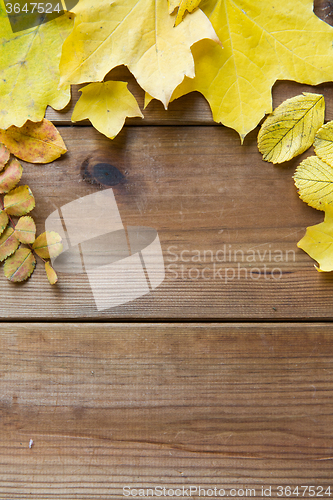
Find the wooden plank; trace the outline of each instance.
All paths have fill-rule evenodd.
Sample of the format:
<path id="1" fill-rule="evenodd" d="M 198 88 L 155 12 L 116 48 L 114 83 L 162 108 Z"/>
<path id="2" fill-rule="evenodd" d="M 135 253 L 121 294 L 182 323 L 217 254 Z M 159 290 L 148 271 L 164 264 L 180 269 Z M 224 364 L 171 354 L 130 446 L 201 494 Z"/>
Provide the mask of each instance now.
<path id="1" fill-rule="evenodd" d="M 0 497 L 7 500 L 32 498 L 66 500 L 77 498 L 123 498 L 123 486 L 151 488 L 158 486 L 169 488 L 194 486 L 226 488 L 256 488 L 255 498 L 262 498 L 261 487 L 272 487 L 272 497 L 277 499 L 277 486 L 333 486 L 331 473 L 333 410 L 331 394 L 333 387 L 333 363 L 332 324 L 237 324 L 231 325 L 203 324 L 10 324 L 2 324 L 0 339 L 2 363 L 0 421 L 1 436 L 0 473 Z"/>
<path id="2" fill-rule="evenodd" d="M 154 100 L 150 103 L 146 110 L 143 110 L 144 104 L 144 92 L 136 82 L 133 76 L 125 66 L 115 68 L 110 72 L 106 79 L 112 80 L 113 79 L 129 82 L 129 89 L 137 99 L 145 118 L 135 118 L 127 119 L 127 125 L 145 126 L 154 125 L 218 125 L 213 121 L 210 108 L 204 97 L 200 93 L 195 92 L 181 98 L 169 105 L 169 109 L 166 111 L 161 102 Z M 333 120 L 333 83 L 326 83 L 316 86 L 303 85 L 295 82 L 283 81 L 278 81 L 273 88 L 273 107 L 277 106 L 286 99 L 304 92 L 314 92 L 321 93 L 325 96 L 326 106 L 326 121 Z M 46 117 L 57 125 L 65 125 L 71 124 L 71 116 L 75 105 L 80 95 L 79 89 L 83 86 L 72 86 L 72 102 L 62 111 L 56 111 L 51 108 L 47 108 Z M 333 25 L 332 10 L 329 0 L 315 0 L 314 5 L 314 11 L 316 15 L 329 24 Z M 89 121 L 80 122 L 81 125 L 89 125 Z"/>
<path id="3" fill-rule="evenodd" d="M 69 151 L 63 158 L 50 165 L 26 165 L 22 182 L 29 184 L 37 200 L 37 207 L 34 211 L 39 233 L 43 231 L 46 217 L 55 210 L 72 201 L 111 186 L 90 184 L 82 179 L 87 173 L 94 178 L 94 166 L 102 162 L 111 163 L 125 178 L 112 188 L 124 226 L 142 226 L 154 228 L 158 233 L 162 248 L 166 273 L 163 283 L 152 292 L 119 306 L 98 312 L 86 274 L 59 273 L 59 285 L 51 288 L 44 276 L 43 264 L 39 264 L 32 279 L 21 285 L 10 284 L 1 274 L 0 314 L 2 319 L 119 318 L 187 318 L 244 319 L 333 318 L 332 274 L 318 273 L 313 266 L 313 261 L 295 245 L 305 233 L 305 228 L 323 220 L 323 213 L 310 208 L 299 199 L 291 177 L 296 166 L 308 153 L 291 161 L 290 165 L 274 166 L 262 161 L 256 145 L 256 134 L 252 133 L 241 147 L 236 133 L 223 127 L 173 127 L 127 128 L 113 141 L 108 140 L 90 127 L 76 129 L 64 127 L 61 131 Z M 120 283 L 130 289 L 136 283 L 131 278 Z M 91 251 L 92 258 L 98 263 L 101 256 Z M 90 207 L 87 206 L 82 218 L 88 217 Z M 102 222 L 96 216 L 92 225 Z"/>
<path id="4" fill-rule="evenodd" d="M 144 119 L 138 118 L 130 118 L 126 119 L 126 125 L 139 126 L 152 126 L 165 125 L 169 126 L 178 125 L 207 125 L 222 126 L 213 120 L 211 111 L 208 103 L 204 97 L 198 92 L 194 92 L 186 95 L 169 104 L 168 110 L 165 110 L 161 102 L 153 100 L 144 111 L 144 92 L 136 82 L 134 78 L 124 66 L 111 73 L 107 79 L 110 80 L 114 79 L 129 82 L 128 88 L 136 98 L 144 115 Z M 315 86 L 306 85 L 290 81 L 279 81 L 272 87 L 273 109 L 287 99 L 304 92 L 312 92 L 324 94 L 326 107 L 325 117 L 327 122 L 333 119 L 333 83 L 326 83 Z M 83 85 L 72 86 L 72 99 L 70 104 L 62 111 L 56 111 L 49 107 L 46 112 L 46 118 L 52 121 L 56 125 L 72 125 L 71 118 L 75 105 L 81 95 L 79 90 Z M 88 119 L 78 123 L 78 125 L 90 125 Z"/>

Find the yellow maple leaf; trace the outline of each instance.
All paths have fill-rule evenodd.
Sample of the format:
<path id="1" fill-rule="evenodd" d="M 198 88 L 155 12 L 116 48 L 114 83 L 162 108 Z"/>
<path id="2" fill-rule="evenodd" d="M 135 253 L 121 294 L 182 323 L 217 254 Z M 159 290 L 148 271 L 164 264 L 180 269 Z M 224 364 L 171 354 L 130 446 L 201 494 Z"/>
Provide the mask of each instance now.
<path id="1" fill-rule="evenodd" d="M 209 38 L 219 43 L 219 41 L 211 24 L 203 12 L 198 10 L 186 18 L 177 28 L 173 28 L 173 18 L 169 15 L 167 0 L 125 0 L 113 3 L 108 0 L 102 0 L 98 3 L 91 0 L 81 0 L 75 9 L 77 15 L 73 31 L 64 44 L 60 67 L 63 83 L 80 83 L 96 81 L 102 81 L 105 75 L 114 67 L 124 64 L 133 73 L 141 87 L 154 97 L 162 101 L 166 108 L 175 88 L 181 83 L 185 76 L 193 78 L 195 74 L 193 57 L 190 49 L 193 44 L 204 38 Z"/>
<path id="2" fill-rule="evenodd" d="M 310 206 L 319 210 L 324 210 L 325 203 L 333 203 L 333 167 L 316 156 L 311 156 L 302 161 L 297 168 L 293 177 L 296 187 L 297 187 L 300 198 Z"/>
<path id="3" fill-rule="evenodd" d="M 192 91 L 198 90 L 206 97 L 212 110 L 214 120 L 237 130 L 243 140 L 247 133 L 255 127 L 264 115 L 272 110 L 271 88 L 277 79 L 286 79 L 315 85 L 333 79 L 332 49 L 333 28 L 318 18 L 313 12 L 313 0 L 308 0 L 247 0 L 218 0 L 210 2 L 205 2 L 201 7 L 212 23 L 223 47 L 206 40 L 192 48 L 196 65 L 196 76 L 193 80 L 186 78 L 173 95 L 173 99 Z"/>
<path id="4" fill-rule="evenodd" d="M 333 207 L 327 204 L 325 206 L 325 217 L 324 222 L 307 228 L 305 236 L 298 242 L 297 246 L 302 249 L 315 260 L 318 262 L 319 266 L 318 270 L 321 271 L 328 272 L 333 270 Z"/>
<path id="5" fill-rule="evenodd" d="M 271 115 L 265 120 L 258 134 L 258 148 L 263 155 L 263 159 L 275 164 L 287 161 L 303 152 L 312 145 L 317 131 L 324 122 L 325 104 L 323 95 L 317 94 L 305 93 L 288 99 L 275 109 Z"/>
<path id="6" fill-rule="evenodd" d="M 62 109 L 70 101 L 70 90 L 68 86 L 58 90 L 60 76 L 59 65 L 62 44 L 71 31 L 73 24 L 72 15 L 67 13 L 49 22 L 36 27 L 13 33 L 10 24 L 3 1 L 0 0 L 0 32 L 1 46 L 0 69 L 0 129 L 6 129 L 12 125 L 20 127 L 29 119 L 33 121 L 39 121 L 43 119 L 47 105 L 51 106 L 55 109 Z"/>
<path id="7" fill-rule="evenodd" d="M 88 118 L 96 129 L 108 137 L 112 139 L 116 136 L 123 127 L 126 117 L 143 117 L 139 107 L 135 98 L 127 88 L 127 82 L 110 81 L 99 83 L 92 83 L 81 89 L 82 95 L 75 106 L 72 117 L 72 121 L 76 122 Z"/>

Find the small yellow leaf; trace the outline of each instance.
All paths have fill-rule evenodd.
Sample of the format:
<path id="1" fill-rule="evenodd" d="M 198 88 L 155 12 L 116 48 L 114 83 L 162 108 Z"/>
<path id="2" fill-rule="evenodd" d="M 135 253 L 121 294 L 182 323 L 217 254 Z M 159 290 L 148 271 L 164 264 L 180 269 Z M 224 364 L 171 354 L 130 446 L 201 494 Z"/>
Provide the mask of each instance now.
<path id="1" fill-rule="evenodd" d="M 178 26 L 183 19 L 184 15 L 185 15 L 185 11 L 188 11 L 190 14 L 201 2 L 201 0 L 181 0 L 179 3 L 179 7 L 174 27 Z M 170 3 L 169 5 L 169 10 L 170 8 Z"/>
<path id="2" fill-rule="evenodd" d="M 10 153 L 5 144 L 1 143 L 0 144 L 0 172 L 4 168 L 10 157 Z"/>
<path id="3" fill-rule="evenodd" d="M 305 236 L 298 242 L 297 246 L 306 252 L 311 257 L 319 263 L 319 271 L 329 272 L 333 270 L 333 207 L 327 204 L 324 206 L 325 216 L 324 222 L 307 228 Z"/>
<path id="4" fill-rule="evenodd" d="M 16 159 L 12 159 L 8 164 L 3 172 L 0 173 L 0 193 L 6 193 L 13 189 L 17 185 L 21 178 L 23 171 L 22 167 Z"/>
<path id="5" fill-rule="evenodd" d="M 20 282 L 24 281 L 29 278 L 35 269 L 36 261 L 30 249 L 26 248 L 19 248 L 12 256 L 7 259 L 4 265 L 4 273 L 7 279 L 13 282 Z"/>
<path id="6" fill-rule="evenodd" d="M 285 101 L 273 111 L 273 113 L 266 119 L 261 128 L 258 135 L 258 147 L 263 156 L 263 160 L 275 163 L 281 163 L 287 161 L 303 152 L 311 146 L 314 140 L 318 128 L 322 126 L 324 119 L 325 105 L 323 96 L 319 94 L 302 93 L 304 95 L 299 95 Z"/>
<path id="7" fill-rule="evenodd" d="M 86 119 L 89 119 L 95 128 L 100 132 L 112 139 L 119 133 L 123 126 L 126 117 L 139 117 L 143 118 L 142 114 L 135 98 L 127 89 L 127 83 L 118 81 L 109 81 L 100 83 L 93 83 L 81 89 L 82 95 L 75 106 L 72 118 L 74 122 Z"/>
<path id="8" fill-rule="evenodd" d="M 47 276 L 48 279 L 51 285 L 57 283 L 58 279 L 56 272 L 54 270 L 51 265 L 49 261 L 45 262 L 45 269 Z"/>
<path id="9" fill-rule="evenodd" d="M 16 238 L 22 243 L 27 244 L 31 244 L 35 241 L 36 227 L 35 223 L 32 217 L 28 216 L 22 216 L 19 220 L 15 227 L 15 231 L 14 233 Z"/>
<path id="10" fill-rule="evenodd" d="M 14 189 L 4 196 L 4 207 L 7 213 L 11 215 L 18 216 L 26 215 L 28 213 L 35 207 L 35 200 L 33 195 L 29 187 L 26 185 L 24 186 L 20 186 Z"/>
<path id="11" fill-rule="evenodd" d="M 32 163 L 48 163 L 53 161 L 65 153 L 67 149 L 60 134 L 54 125 L 49 121 L 44 119 L 40 122 L 36 122 L 28 121 L 20 128 L 13 126 L 6 130 L 0 130 L 0 140 L 2 140 L 15 156 L 25 161 Z"/>
<path id="12" fill-rule="evenodd" d="M 333 167 L 326 163 L 316 156 L 311 156 L 302 161 L 297 168 L 293 177 L 296 187 L 297 187 L 300 198 L 310 206 L 319 210 L 324 210 L 325 203 L 333 203 Z"/>
<path id="13" fill-rule="evenodd" d="M 4 210 L 0 210 L 0 235 L 1 235 L 7 226 L 9 221 L 9 218 L 7 214 Z"/>
<path id="14" fill-rule="evenodd" d="M 39 236 L 35 241 L 32 246 L 33 249 L 41 258 L 46 259 L 55 258 L 62 252 L 63 248 L 61 236 L 57 233 L 53 231 L 46 231 Z"/>
<path id="15" fill-rule="evenodd" d="M 3 232 L 3 233 L 0 238 L 0 263 L 15 252 L 19 245 L 18 241 L 15 237 L 13 228 L 9 227 Z"/>
<path id="16" fill-rule="evenodd" d="M 318 157 L 329 164 L 333 165 L 333 120 L 324 125 L 317 131 L 314 142 L 314 149 Z"/>

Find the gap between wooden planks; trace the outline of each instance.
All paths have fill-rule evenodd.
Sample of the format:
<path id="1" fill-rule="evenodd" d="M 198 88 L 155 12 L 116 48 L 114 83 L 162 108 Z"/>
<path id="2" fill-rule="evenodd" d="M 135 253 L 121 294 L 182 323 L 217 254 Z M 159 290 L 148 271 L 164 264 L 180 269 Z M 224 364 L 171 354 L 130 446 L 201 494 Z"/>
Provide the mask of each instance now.
<path id="1" fill-rule="evenodd" d="M 333 405 L 331 396 L 333 351 L 332 325 L 314 324 L 155 324 L 21 324 L 9 323 L 3 326 L 0 336 L 1 369 L 0 446 L 0 497 L 7 500 L 33 498 L 68 500 L 76 498 L 122 498 L 122 487 L 126 485 L 148 487 L 159 485 L 171 488 L 190 485 L 257 488 L 256 498 L 263 498 L 259 493 L 260 486 L 297 485 L 331 486 Z"/>

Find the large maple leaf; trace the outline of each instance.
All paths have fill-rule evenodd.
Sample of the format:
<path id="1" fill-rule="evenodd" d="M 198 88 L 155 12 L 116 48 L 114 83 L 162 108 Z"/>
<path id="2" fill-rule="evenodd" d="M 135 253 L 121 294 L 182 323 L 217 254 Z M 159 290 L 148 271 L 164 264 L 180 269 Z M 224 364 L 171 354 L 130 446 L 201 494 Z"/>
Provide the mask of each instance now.
<path id="1" fill-rule="evenodd" d="M 124 64 L 133 73 L 141 87 L 154 97 L 162 101 L 166 107 L 175 88 L 181 83 L 185 76 L 194 78 L 194 62 L 190 47 L 201 39 L 207 38 L 219 42 L 211 23 L 201 9 L 186 17 L 180 25 L 174 28 L 174 18 L 169 15 L 167 0 L 122 0 L 122 2 L 81 0 L 74 10 L 77 15 L 73 31 L 64 44 L 60 67 L 63 83 L 79 83 L 101 81 L 112 68 Z"/>
<path id="2" fill-rule="evenodd" d="M 280 78 L 315 85 L 325 81 L 333 81 L 333 29 L 313 14 L 313 0 L 211 0 L 199 5 L 207 15 L 222 43 L 223 48 L 208 41 L 196 45 L 192 48 L 196 65 L 196 77 L 192 79 L 185 78 L 184 82 L 175 91 L 173 99 L 192 91 L 197 90 L 205 96 L 211 106 L 214 120 L 237 130 L 242 138 L 257 125 L 265 113 L 272 112 L 271 86 Z"/>
<path id="3" fill-rule="evenodd" d="M 9 20 L 3 3 L 0 0 L 0 39 L 1 43 L 0 56 L 0 129 L 6 129 L 12 125 L 20 127 L 29 119 L 36 122 L 43 119 L 47 105 L 51 106 L 56 109 L 62 109 L 70 100 L 70 86 L 63 87 L 59 92 L 58 87 L 60 78 L 59 65 L 62 44 L 70 32 L 73 26 L 72 16 L 67 13 L 45 24 L 16 33 L 12 32 Z"/>

